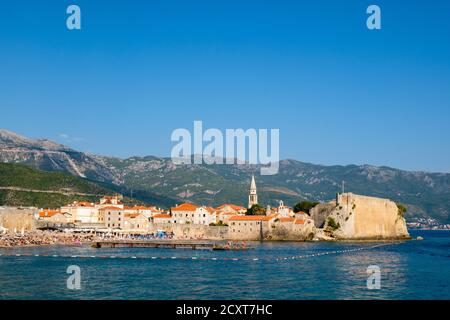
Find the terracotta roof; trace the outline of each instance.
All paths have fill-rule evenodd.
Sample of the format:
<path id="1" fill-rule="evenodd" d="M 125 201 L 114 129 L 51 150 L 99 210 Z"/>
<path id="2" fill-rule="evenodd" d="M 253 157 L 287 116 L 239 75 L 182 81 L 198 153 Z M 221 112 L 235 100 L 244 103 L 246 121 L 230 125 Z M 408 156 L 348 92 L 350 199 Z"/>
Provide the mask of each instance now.
<path id="1" fill-rule="evenodd" d="M 224 208 L 224 207 L 228 206 L 234 210 L 238 211 L 242 210 L 246 210 L 246 208 L 244 208 L 244 207 L 232 204 L 224 204 L 216 208 L 218 209 L 219 209 L 219 210 Z"/>
<path id="2" fill-rule="evenodd" d="M 58 210 L 44 210 L 39 212 L 39 217 L 51 217 L 61 212 Z"/>
<path id="3" fill-rule="evenodd" d="M 152 217 L 154 218 L 170 218 L 172 217 L 168 214 L 157 214 Z"/>
<path id="4" fill-rule="evenodd" d="M 294 223 L 297 224 L 303 225 L 305 222 L 305 220 L 297 219 L 296 219 Z"/>
<path id="5" fill-rule="evenodd" d="M 210 213 L 212 214 L 212 213 L 216 212 L 216 208 L 215 210 L 214 208 L 205 206 L 204 208 Z"/>
<path id="6" fill-rule="evenodd" d="M 172 206 L 171 210 L 174 211 L 194 211 L 198 208 L 197 206 L 190 203 L 185 203 L 173 208 Z"/>
<path id="7" fill-rule="evenodd" d="M 267 221 L 271 220 L 272 217 L 263 215 L 236 215 L 229 218 L 229 221 Z"/>
<path id="8" fill-rule="evenodd" d="M 294 214 L 302 214 L 307 215 L 307 213 L 302 211 L 298 212 Z"/>

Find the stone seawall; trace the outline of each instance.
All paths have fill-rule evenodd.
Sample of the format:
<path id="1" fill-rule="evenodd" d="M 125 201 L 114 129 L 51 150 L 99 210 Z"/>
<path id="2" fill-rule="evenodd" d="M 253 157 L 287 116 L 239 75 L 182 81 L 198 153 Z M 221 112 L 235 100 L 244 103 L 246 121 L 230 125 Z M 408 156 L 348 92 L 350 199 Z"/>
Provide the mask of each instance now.
<path id="1" fill-rule="evenodd" d="M 205 225 L 183 224 L 151 224 L 150 228 L 150 232 L 155 232 L 158 230 L 163 230 L 167 232 L 173 232 L 177 238 L 198 238 L 214 240 L 224 240 L 228 239 L 228 226 L 209 226 Z"/>
<path id="2" fill-rule="evenodd" d="M 296 225 L 292 223 L 287 224 L 283 223 L 279 223 L 275 222 L 272 226 L 270 234 L 268 235 L 268 239 L 273 240 L 296 241 L 300 241 L 313 240 L 316 232 L 316 229 L 312 220 L 308 218 L 304 225 Z"/>

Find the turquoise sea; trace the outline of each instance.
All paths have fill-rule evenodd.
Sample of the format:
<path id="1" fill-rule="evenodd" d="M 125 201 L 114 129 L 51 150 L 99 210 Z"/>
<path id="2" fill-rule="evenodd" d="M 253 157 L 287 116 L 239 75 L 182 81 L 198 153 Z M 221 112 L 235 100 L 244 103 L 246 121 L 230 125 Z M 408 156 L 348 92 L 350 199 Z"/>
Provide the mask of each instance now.
<path id="1" fill-rule="evenodd" d="M 406 241 L 394 243 L 379 243 L 351 242 L 329 243 L 323 242 L 311 243 L 279 242 L 251 243 L 254 249 L 246 251 L 203 251 L 183 249 L 95 249 L 88 246 L 76 247 L 63 247 L 59 246 L 7 249 L 0 249 L 0 299 L 450 299 L 450 231 L 411 231 L 412 237 L 423 236 L 425 241 Z M 67 268 L 72 265 L 79 266 L 81 273 L 81 290 L 67 290 Z M 381 272 L 381 289 L 369 290 L 367 286 L 367 267 L 377 265 Z"/>

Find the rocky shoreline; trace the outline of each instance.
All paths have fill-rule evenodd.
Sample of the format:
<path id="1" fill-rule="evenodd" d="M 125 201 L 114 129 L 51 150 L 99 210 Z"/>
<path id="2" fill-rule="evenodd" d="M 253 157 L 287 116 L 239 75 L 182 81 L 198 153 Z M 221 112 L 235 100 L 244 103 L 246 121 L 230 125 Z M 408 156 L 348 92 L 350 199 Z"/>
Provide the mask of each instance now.
<path id="1" fill-rule="evenodd" d="M 76 234 L 59 232 L 51 231 L 35 231 L 22 234 L 0 234 L 0 248 L 22 247 L 31 246 L 60 245 L 82 245 L 82 244 L 94 242 L 98 238 L 93 234 Z"/>
<path id="2" fill-rule="evenodd" d="M 73 246 L 79 246 L 94 243 L 98 241 L 105 240 L 105 238 L 92 233 L 83 234 L 79 233 L 75 234 L 55 231 L 33 231 L 22 234 L 0 234 L 0 248 L 8 248 L 23 247 L 56 245 Z M 317 238 L 309 240 L 289 239 L 280 240 L 282 239 L 264 240 L 266 242 L 290 241 L 301 242 L 386 242 L 406 240 L 412 240 L 412 237 L 401 237 L 352 239 L 339 239 L 328 237 L 326 238 Z M 123 240 L 123 237 L 108 237 L 109 240 Z M 210 239 L 190 239 L 193 241 L 207 241 Z M 178 239 L 166 239 L 169 240 L 180 240 Z"/>

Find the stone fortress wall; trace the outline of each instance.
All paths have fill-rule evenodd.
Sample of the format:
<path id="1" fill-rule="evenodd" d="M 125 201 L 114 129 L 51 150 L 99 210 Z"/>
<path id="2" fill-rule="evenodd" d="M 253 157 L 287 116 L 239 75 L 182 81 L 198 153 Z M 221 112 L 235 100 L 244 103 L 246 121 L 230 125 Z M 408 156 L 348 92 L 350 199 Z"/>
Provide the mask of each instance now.
<path id="1" fill-rule="evenodd" d="M 167 232 L 173 232 L 177 238 L 191 238 L 195 239 L 200 238 L 206 238 L 212 240 L 223 240 L 228 239 L 228 226 L 213 226 L 194 224 L 175 224 L 162 223 L 158 224 L 151 224 L 149 230 L 150 234 L 159 230 L 163 230 Z"/>
<path id="2" fill-rule="evenodd" d="M 337 194 L 336 202 L 330 202 L 328 209 L 333 208 L 326 213 L 325 223 L 324 226 L 325 230 L 330 230 L 330 216 L 339 226 L 337 229 L 332 231 L 333 236 L 337 238 L 348 239 L 390 239 L 409 238 L 405 219 L 399 213 L 396 203 L 390 200 L 386 199 L 357 195 L 350 193 Z M 318 212 L 320 208 L 313 210 L 315 220 L 321 220 L 324 216 L 323 211 L 321 215 Z"/>
<path id="3" fill-rule="evenodd" d="M 0 226 L 12 230 L 16 229 L 18 232 L 22 230 L 27 231 L 34 231 L 36 227 L 36 221 L 34 216 L 39 211 L 35 208 L 27 208 L 5 207 L 0 207 Z"/>

